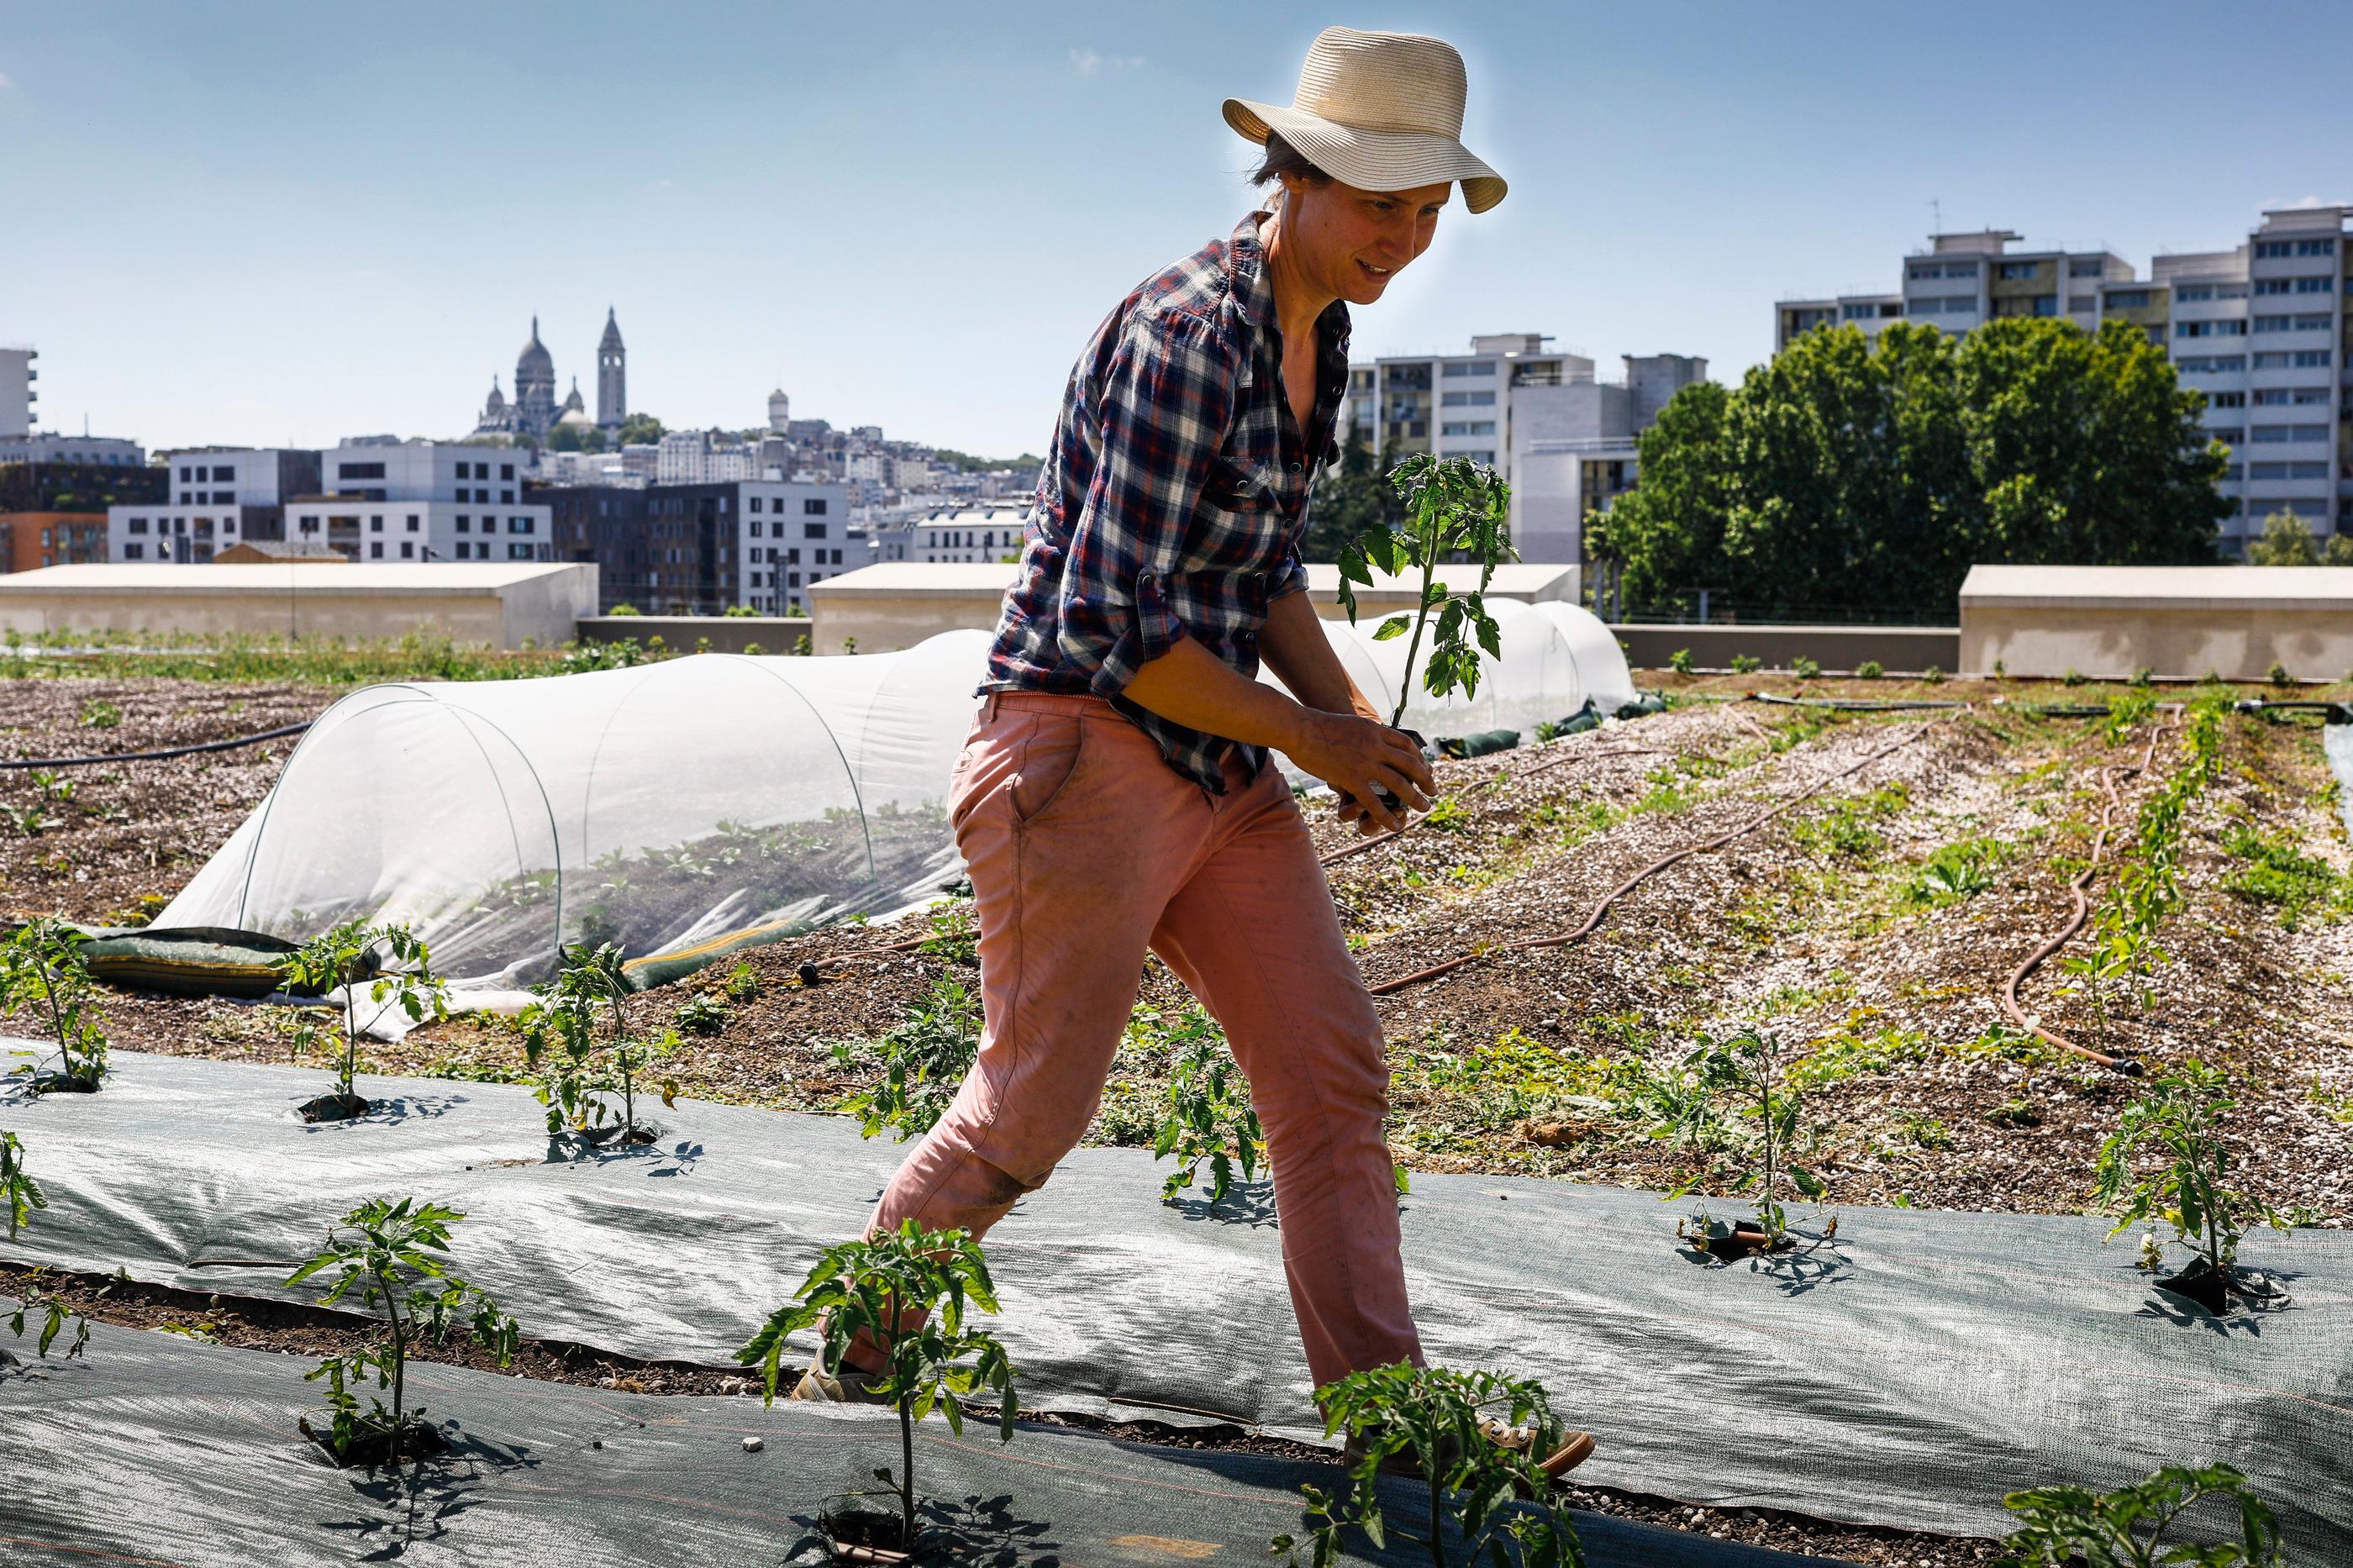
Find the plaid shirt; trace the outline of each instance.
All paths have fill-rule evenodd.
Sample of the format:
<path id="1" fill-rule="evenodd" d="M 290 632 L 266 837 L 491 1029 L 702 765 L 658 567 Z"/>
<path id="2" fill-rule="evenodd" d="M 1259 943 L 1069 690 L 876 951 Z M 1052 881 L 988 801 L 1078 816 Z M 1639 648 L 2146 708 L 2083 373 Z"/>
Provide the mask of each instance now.
<path id="1" fill-rule="evenodd" d="M 1256 676 L 1258 637 L 1271 602 L 1306 585 L 1299 552 L 1313 468 L 1330 454 L 1333 426 L 1346 381 L 1349 315 L 1336 300 L 1318 318 L 1314 405 L 1303 433 L 1292 414 L 1281 374 L 1281 341 L 1254 212 L 1232 233 L 1143 282 L 1101 324 L 1072 372 L 1041 479 L 1016 584 L 1008 592 L 981 689 L 1098 694 L 1156 740 L 1170 764 L 1212 794 L 1223 794 L 1222 760 L 1234 742 L 1167 721 L 1121 695 L 1139 668 L 1188 636 L 1246 677 Z M 1265 764 L 1264 748 L 1240 747 L 1250 776 Z"/>

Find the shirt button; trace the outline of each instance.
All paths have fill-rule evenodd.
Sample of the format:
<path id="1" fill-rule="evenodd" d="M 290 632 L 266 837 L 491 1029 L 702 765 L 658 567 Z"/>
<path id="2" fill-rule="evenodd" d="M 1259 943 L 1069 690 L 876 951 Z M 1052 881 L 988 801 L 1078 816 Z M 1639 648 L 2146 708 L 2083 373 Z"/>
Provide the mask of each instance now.
<path id="1" fill-rule="evenodd" d="M 1303 464 L 1297 461 L 1293 461 L 1289 466 L 1289 471 L 1293 475 L 1297 475 L 1303 472 Z"/>

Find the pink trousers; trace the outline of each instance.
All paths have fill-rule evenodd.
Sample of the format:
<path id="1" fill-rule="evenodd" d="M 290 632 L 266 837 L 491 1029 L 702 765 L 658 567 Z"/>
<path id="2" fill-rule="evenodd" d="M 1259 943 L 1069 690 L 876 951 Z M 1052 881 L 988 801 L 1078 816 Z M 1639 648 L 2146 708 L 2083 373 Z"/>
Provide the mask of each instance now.
<path id="1" fill-rule="evenodd" d="M 1091 1124 L 1151 951 L 1186 983 L 1224 1029 L 1267 1135 L 1288 1283 L 1312 1374 L 1318 1386 L 1355 1371 L 1422 1357 L 1405 1289 L 1392 1164 L 1383 1136 L 1388 1076 L 1382 1028 L 1342 931 L 1303 818 L 1279 771 L 1271 764 L 1250 782 L 1229 761 L 1226 795 L 1214 797 L 1167 766 L 1152 740 L 1099 698 L 1003 692 L 986 698 L 953 778 L 949 811 L 977 902 L 985 1023 L 977 1061 L 952 1104 L 885 1188 L 868 1234 L 913 1219 L 984 1236 L 1023 1194 L 1039 1189 Z"/>

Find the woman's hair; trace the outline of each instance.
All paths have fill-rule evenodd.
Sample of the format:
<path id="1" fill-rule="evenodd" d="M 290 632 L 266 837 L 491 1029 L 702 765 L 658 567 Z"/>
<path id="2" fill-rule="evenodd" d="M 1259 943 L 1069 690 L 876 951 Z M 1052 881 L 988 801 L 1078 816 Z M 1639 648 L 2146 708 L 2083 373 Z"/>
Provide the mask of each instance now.
<path id="1" fill-rule="evenodd" d="M 1263 185 L 1276 182 L 1285 175 L 1295 176 L 1307 184 L 1319 186 L 1330 184 L 1332 177 L 1286 142 L 1280 134 L 1270 132 L 1265 141 L 1263 160 L 1250 175 L 1250 184 Z"/>

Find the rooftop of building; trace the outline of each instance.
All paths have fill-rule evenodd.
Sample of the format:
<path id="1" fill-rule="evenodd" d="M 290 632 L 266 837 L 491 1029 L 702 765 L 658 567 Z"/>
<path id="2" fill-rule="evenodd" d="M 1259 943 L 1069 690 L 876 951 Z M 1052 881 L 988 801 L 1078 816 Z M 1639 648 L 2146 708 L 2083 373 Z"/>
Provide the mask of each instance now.
<path id="1" fill-rule="evenodd" d="M 351 593 L 481 592 L 594 567 L 576 563 L 391 563 L 317 561 L 261 563 L 95 563 L 55 566 L 0 576 L 0 595 L 102 592 L 171 595 L 299 590 Z"/>
<path id="2" fill-rule="evenodd" d="M 2068 607 L 2088 609 L 2159 606 L 2176 609 L 2212 608 L 2232 610 L 2316 608 L 2353 611 L 2353 572 L 2335 567 L 2256 567 L 2242 565 L 2148 566 L 2036 566 L 1978 564 L 1971 568 L 1958 594 L 1962 607 Z"/>

